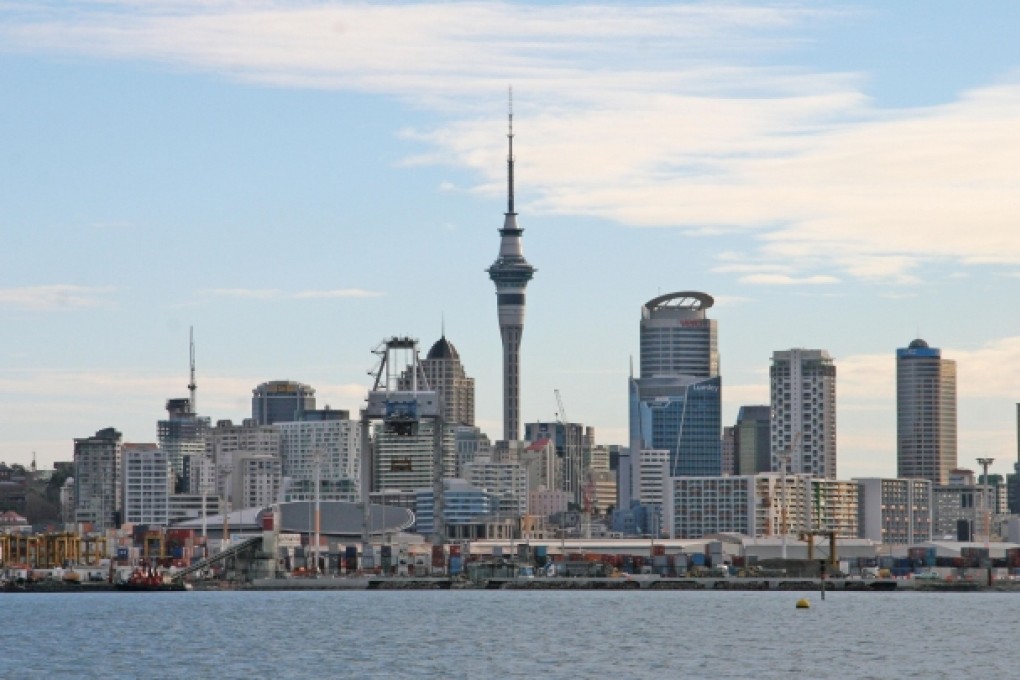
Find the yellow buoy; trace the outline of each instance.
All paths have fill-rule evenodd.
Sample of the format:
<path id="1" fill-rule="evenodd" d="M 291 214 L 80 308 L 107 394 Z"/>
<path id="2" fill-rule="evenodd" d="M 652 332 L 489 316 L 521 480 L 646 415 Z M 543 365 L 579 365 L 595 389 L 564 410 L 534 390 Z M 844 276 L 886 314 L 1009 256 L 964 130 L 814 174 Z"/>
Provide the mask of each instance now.
<path id="1" fill-rule="evenodd" d="M 801 609 L 805 609 L 810 608 L 810 602 L 805 598 L 800 598 L 796 604 L 796 608 Z"/>

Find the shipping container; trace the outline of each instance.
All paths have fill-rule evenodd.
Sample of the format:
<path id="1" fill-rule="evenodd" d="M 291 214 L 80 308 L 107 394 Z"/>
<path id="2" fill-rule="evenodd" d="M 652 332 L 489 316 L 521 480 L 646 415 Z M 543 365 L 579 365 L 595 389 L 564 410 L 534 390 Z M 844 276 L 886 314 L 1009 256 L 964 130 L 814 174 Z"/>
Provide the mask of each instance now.
<path id="1" fill-rule="evenodd" d="M 449 562 L 449 572 L 451 576 L 453 576 L 461 573 L 463 570 L 462 558 L 458 556 L 451 555 Z"/>
<path id="2" fill-rule="evenodd" d="M 446 566 L 445 552 L 443 546 L 439 545 L 434 545 L 432 548 L 432 567 L 437 568 L 442 568 Z"/>

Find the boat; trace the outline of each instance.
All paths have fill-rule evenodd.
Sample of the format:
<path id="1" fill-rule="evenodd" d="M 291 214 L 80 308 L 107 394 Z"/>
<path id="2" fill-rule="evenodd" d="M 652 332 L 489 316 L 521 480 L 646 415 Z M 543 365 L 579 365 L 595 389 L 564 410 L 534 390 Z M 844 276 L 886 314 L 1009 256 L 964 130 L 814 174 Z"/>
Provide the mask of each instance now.
<path id="1" fill-rule="evenodd" d="M 116 589 L 122 591 L 147 592 L 174 591 L 182 591 L 187 590 L 186 586 L 181 582 L 166 581 L 162 575 L 153 571 L 143 571 L 139 569 L 134 571 L 126 581 L 120 581 L 115 584 Z"/>

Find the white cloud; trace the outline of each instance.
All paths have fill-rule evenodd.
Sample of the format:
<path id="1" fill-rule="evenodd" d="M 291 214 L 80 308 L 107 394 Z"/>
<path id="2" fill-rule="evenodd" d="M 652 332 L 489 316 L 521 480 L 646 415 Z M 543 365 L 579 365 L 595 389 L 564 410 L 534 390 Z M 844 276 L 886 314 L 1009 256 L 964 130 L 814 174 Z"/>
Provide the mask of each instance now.
<path id="1" fill-rule="evenodd" d="M 108 306 L 113 303 L 109 296 L 117 289 L 110 287 L 92 287 L 62 284 L 47 285 L 0 289 L 0 308 L 4 307 L 37 311 L 64 310 Z"/>
<path id="2" fill-rule="evenodd" d="M 802 7 L 714 4 L 625 6 L 482 3 L 380 4 L 179 2 L 81 4 L 68 11 L 62 3 L 16 13 L 0 24 L 0 43 L 13 50 L 148 60 L 218 73 L 225 77 L 285 87 L 347 89 L 386 94 L 441 112 L 448 120 L 432 129 L 403 131 L 431 148 L 410 160 L 467 167 L 485 177 L 476 190 L 497 193 L 503 191 L 500 89 L 515 84 L 519 174 L 529 211 L 601 217 L 637 227 L 682 227 L 699 236 L 737 230 L 749 234 L 746 257 L 763 268 L 745 282 L 778 285 L 826 284 L 846 277 L 915 284 L 920 266 L 930 261 L 1015 265 L 1020 262 L 1020 241 L 1014 237 L 1014 193 L 1019 182 L 1020 86 L 1011 81 L 966 92 L 947 104 L 907 109 L 880 109 L 860 90 L 868 74 L 816 72 L 797 64 L 759 68 L 746 65 L 755 54 L 774 55 L 810 36 L 814 27 L 843 18 L 843 12 Z"/>
<path id="3" fill-rule="evenodd" d="M 740 282 L 751 285 L 826 285 L 838 283 L 840 280 L 835 277 L 822 275 L 797 277 L 783 274 L 754 274 L 740 277 Z"/>
<path id="4" fill-rule="evenodd" d="M 225 289 L 211 289 L 200 291 L 201 294 L 219 297 L 229 297 L 259 300 L 296 300 L 319 299 L 366 298 L 383 296 L 383 293 L 361 289 L 342 289 L 310 290 L 287 292 L 276 289 L 258 289 L 229 288 Z"/>

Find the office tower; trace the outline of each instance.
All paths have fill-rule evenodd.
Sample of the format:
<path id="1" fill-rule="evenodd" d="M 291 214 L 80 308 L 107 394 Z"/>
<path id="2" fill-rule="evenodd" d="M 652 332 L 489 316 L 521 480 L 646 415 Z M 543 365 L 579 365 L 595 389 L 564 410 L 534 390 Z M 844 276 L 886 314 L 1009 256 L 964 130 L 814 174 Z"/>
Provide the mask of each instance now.
<path id="1" fill-rule="evenodd" d="M 75 522 L 90 522 L 97 531 L 118 527 L 120 523 L 122 497 L 120 491 L 122 452 L 122 435 L 112 427 L 97 431 L 93 437 L 74 439 Z"/>
<path id="2" fill-rule="evenodd" d="M 255 420 L 246 419 L 239 425 L 235 425 L 229 420 L 218 421 L 208 434 L 205 458 L 212 462 L 216 483 L 216 493 L 229 502 L 234 489 L 235 460 L 243 454 L 262 455 L 279 458 L 281 449 L 281 435 L 280 430 L 272 426 L 258 424 Z M 232 509 L 243 509 L 239 505 L 231 505 Z"/>
<path id="3" fill-rule="evenodd" d="M 233 508 L 239 510 L 251 508 L 264 508 L 280 501 L 280 492 L 282 480 L 282 462 L 279 456 L 249 452 L 236 452 L 233 457 L 233 471 L 231 477 L 232 488 L 230 497 Z"/>
<path id="4" fill-rule="evenodd" d="M 932 540 L 933 502 L 932 481 L 918 479 L 854 478 L 859 486 L 860 537 L 884 544 L 918 545 Z"/>
<path id="5" fill-rule="evenodd" d="M 494 496 L 498 504 L 497 509 L 501 517 L 520 517 L 527 513 L 529 486 L 529 478 L 527 466 L 521 462 L 508 460 L 502 461 L 479 458 L 465 466 L 463 478 L 474 487 L 483 489 Z"/>
<path id="6" fill-rule="evenodd" d="M 771 431 L 772 470 L 781 471 L 785 459 L 787 472 L 829 479 L 836 479 L 836 368 L 830 355 L 823 349 L 795 349 L 774 352 L 770 369 L 770 385 L 772 412 Z"/>
<path id="7" fill-rule="evenodd" d="M 174 487 L 174 474 L 167 452 L 154 444 L 134 444 L 126 443 L 122 446 L 123 494 L 122 505 L 124 523 L 166 526 L 169 522 L 169 499 Z"/>
<path id="8" fill-rule="evenodd" d="M 736 467 L 736 462 L 735 458 L 736 452 L 736 428 L 733 426 L 724 426 L 721 444 L 721 474 L 726 475 L 731 475 L 735 473 Z"/>
<path id="9" fill-rule="evenodd" d="M 590 449 L 593 444 L 593 433 L 587 432 L 584 424 L 561 422 L 538 422 L 525 424 L 525 439 L 530 442 L 538 442 L 542 440 L 550 440 L 554 447 L 559 475 L 560 488 L 568 492 L 572 502 L 580 504 L 582 500 L 583 483 L 585 472 L 585 461 L 591 458 Z"/>
<path id="10" fill-rule="evenodd" d="M 703 292 L 676 292 L 655 297 L 642 306 L 640 326 L 640 378 L 687 376 L 698 378 L 711 378 L 719 375 L 719 365 L 717 321 L 706 317 L 706 310 L 713 306 L 714 299 Z"/>
<path id="11" fill-rule="evenodd" d="M 434 489 L 435 431 L 438 421 L 422 419 L 417 425 L 416 431 L 411 434 L 399 434 L 389 429 L 382 423 L 375 425 L 373 438 L 374 446 L 372 484 L 371 491 L 405 491 L 416 492 L 421 489 Z M 444 478 L 452 478 L 456 465 L 456 427 L 444 426 L 442 433 L 442 453 L 443 469 L 440 476 Z"/>
<path id="12" fill-rule="evenodd" d="M 210 426 L 210 419 L 206 417 L 199 417 L 191 410 L 191 399 L 167 399 L 166 408 L 168 415 L 167 419 L 158 421 L 157 430 L 159 446 L 166 454 L 174 475 L 174 492 L 194 492 L 185 485 L 185 465 L 186 459 L 203 455 L 206 444 L 205 439 Z"/>
<path id="13" fill-rule="evenodd" d="M 941 358 L 941 349 L 930 347 L 923 339 L 915 339 L 905 348 L 899 348 L 896 352 L 897 396 L 897 476 L 901 478 L 918 478 L 931 480 L 934 484 L 947 484 L 950 473 L 957 465 L 956 361 Z"/>
<path id="14" fill-rule="evenodd" d="M 638 466 L 641 458 L 639 452 L 645 449 L 670 451 L 669 476 L 709 476 L 721 474 L 721 383 L 717 342 L 717 321 L 707 318 L 706 311 L 715 303 L 711 296 L 698 292 L 675 292 L 653 298 L 642 306 L 640 326 L 640 378 L 631 377 L 629 386 L 631 463 Z"/>
<path id="15" fill-rule="evenodd" d="M 814 478 L 808 475 L 790 475 L 785 477 L 772 473 L 723 477 L 676 477 L 667 480 L 663 490 L 663 521 L 665 532 L 671 538 L 694 539 L 717 533 L 738 533 L 754 537 L 777 536 L 808 528 L 832 531 L 840 538 L 857 538 L 859 531 L 859 508 L 860 490 L 857 482 Z"/>
<path id="16" fill-rule="evenodd" d="M 500 246 L 497 258 L 487 271 L 496 288 L 498 317 L 503 349 L 503 440 L 508 441 L 519 440 L 520 426 L 520 344 L 523 331 L 526 301 L 525 294 L 526 286 L 537 270 L 528 263 L 524 257 L 522 247 L 522 230 L 517 223 L 517 214 L 514 208 L 514 167 L 512 117 L 511 111 L 508 138 L 508 207 L 500 234 Z"/>
<path id="17" fill-rule="evenodd" d="M 285 501 L 315 501 L 315 479 L 319 479 L 319 500 L 358 502 L 360 498 L 360 475 L 361 441 L 358 423 L 347 418 L 342 419 L 290 422 L 279 422 L 274 425 L 281 433 L 282 474 L 289 483 L 285 491 Z"/>
<path id="18" fill-rule="evenodd" d="M 270 381 L 259 385 L 253 390 L 252 407 L 252 417 L 258 425 L 271 425 L 277 422 L 289 422 L 301 420 L 304 413 L 315 409 L 315 390 L 310 386 L 294 381 Z"/>
<path id="19" fill-rule="evenodd" d="M 432 346 L 424 360 L 419 364 L 429 389 L 435 391 L 439 394 L 444 424 L 474 426 L 474 379 L 466 375 L 456 348 L 444 335 Z M 406 370 L 402 375 L 398 384 L 398 390 L 411 390 L 411 376 Z"/>
<path id="20" fill-rule="evenodd" d="M 737 475 L 751 475 L 772 471 L 771 448 L 771 408 L 767 405 L 740 406 L 734 430 L 734 453 Z"/>

